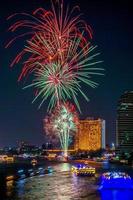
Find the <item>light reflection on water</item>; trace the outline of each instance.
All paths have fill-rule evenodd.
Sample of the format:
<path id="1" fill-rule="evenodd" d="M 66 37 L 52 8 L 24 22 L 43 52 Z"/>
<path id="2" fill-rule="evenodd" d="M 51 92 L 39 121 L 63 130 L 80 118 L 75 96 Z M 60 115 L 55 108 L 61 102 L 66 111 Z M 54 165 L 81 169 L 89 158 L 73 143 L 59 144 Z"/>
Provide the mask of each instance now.
<path id="1" fill-rule="evenodd" d="M 56 165 L 54 168 L 55 172 L 53 174 L 49 174 L 41 177 L 35 177 L 27 179 L 26 180 L 25 182 L 18 182 L 16 188 L 16 197 L 14 197 L 14 200 L 43 200 L 78 200 L 82 199 L 87 200 L 87 199 L 92 200 L 98 200 L 100 199 L 98 195 L 96 193 L 96 186 L 94 186 L 95 179 L 91 176 L 90 180 L 86 177 L 77 177 L 72 175 L 70 171 L 70 165 L 67 163 L 62 163 L 64 164 Z"/>
<path id="2" fill-rule="evenodd" d="M 98 186 L 94 177 L 78 177 L 70 173 L 70 164 L 66 163 L 62 163 L 54 166 L 54 172 L 43 176 L 37 176 L 21 180 L 16 183 L 16 185 L 12 182 L 7 183 L 6 187 L 7 199 L 6 198 L 3 200 L 8 200 L 6 199 L 13 200 L 133 200 L 133 194 L 131 191 L 125 190 L 118 191 L 116 190 L 102 190 L 98 193 Z"/>
<path id="3" fill-rule="evenodd" d="M 26 179 L 22 179 L 24 180 L 19 180 L 17 183 L 16 187 L 17 191 L 18 194 L 17 194 L 20 199 L 22 199 L 22 197 L 23 197 L 25 192 L 24 189 L 26 181 Z"/>
<path id="4" fill-rule="evenodd" d="M 68 163 L 61 163 L 63 164 L 59 164 L 54 166 L 54 170 L 57 172 L 61 172 L 70 171 L 71 165 Z"/>
<path id="5" fill-rule="evenodd" d="M 7 197 L 10 197 L 12 195 L 14 188 L 14 181 L 12 180 L 8 181 L 6 183 L 6 193 Z"/>

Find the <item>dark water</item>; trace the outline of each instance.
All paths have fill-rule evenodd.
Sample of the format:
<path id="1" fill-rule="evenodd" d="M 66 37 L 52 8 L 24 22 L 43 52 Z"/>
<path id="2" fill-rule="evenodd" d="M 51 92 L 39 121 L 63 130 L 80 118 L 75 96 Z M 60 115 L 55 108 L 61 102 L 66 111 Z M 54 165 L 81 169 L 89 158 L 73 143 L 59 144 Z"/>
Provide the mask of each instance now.
<path id="1" fill-rule="evenodd" d="M 5 182 L 5 184 L 1 182 L 0 187 L 0 200 L 133 200 L 133 191 L 129 190 L 104 190 L 100 191 L 98 190 L 99 186 L 99 183 L 98 178 L 93 177 L 78 177 L 72 174 L 71 174 L 70 170 L 71 166 L 69 163 L 62 163 L 58 164 L 53 164 L 54 173 L 46 174 L 42 176 L 36 176 L 17 181 L 18 182 L 10 181 Z M 101 168 L 97 168 L 97 177 L 101 176 L 100 175 L 103 171 L 114 170 L 119 170 L 118 167 L 111 165 L 112 166 L 105 165 Z M 127 168 L 122 167 L 123 172 L 124 171 L 128 171 L 132 176 L 132 170 Z"/>

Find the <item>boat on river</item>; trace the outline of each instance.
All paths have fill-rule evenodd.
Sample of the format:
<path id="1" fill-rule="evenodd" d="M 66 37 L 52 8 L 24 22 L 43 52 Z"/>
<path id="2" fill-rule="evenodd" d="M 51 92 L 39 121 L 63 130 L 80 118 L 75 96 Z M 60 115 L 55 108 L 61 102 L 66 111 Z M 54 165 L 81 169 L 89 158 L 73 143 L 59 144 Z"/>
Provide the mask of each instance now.
<path id="1" fill-rule="evenodd" d="M 73 174 L 80 175 L 95 175 L 96 170 L 95 169 L 95 168 L 88 165 L 82 164 L 79 164 L 75 165 L 71 167 L 71 171 Z"/>
<path id="2" fill-rule="evenodd" d="M 127 173 L 123 172 L 105 172 L 107 173 L 103 173 L 101 177 L 101 182 L 100 189 L 133 189 L 133 181 L 132 179 Z"/>

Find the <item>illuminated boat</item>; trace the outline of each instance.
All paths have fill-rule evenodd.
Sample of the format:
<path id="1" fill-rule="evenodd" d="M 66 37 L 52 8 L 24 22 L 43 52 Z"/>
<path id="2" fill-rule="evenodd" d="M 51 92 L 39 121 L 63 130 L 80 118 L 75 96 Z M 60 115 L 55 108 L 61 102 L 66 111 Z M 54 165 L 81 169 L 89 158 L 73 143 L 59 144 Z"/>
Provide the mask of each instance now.
<path id="1" fill-rule="evenodd" d="M 44 175 L 45 173 L 45 169 L 42 167 L 38 167 L 40 168 L 36 169 L 36 171 L 35 175 Z"/>
<path id="2" fill-rule="evenodd" d="M 26 173 L 27 178 L 28 177 L 31 177 L 35 175 L 35 173 L 33 169 L 28 169 Z"/>
<path id="3" fill-rule="evenodd" d="M 50 166 L 48 166 L 45 170 L 45 174 L 53 173 L 53 168 Z"/>
<path id="4" fill-rule="evenodd" d="M 0 155 L 0 161 L 9 163 L 12 162 L 10 163 L 14 162 L 14 157 L 12 156 L 4 155 Z"/>
<path id="5" fill-rule="evenodd" d="M 10 176 L 6 176 L 6 181 L 10 181 L 14 180 L 15 177 L 12 175 L 8 175 Z"/>
<path id="6" fill-rule="evenodd" d="M 101 178 L 101 184 L 100 189 L 133 189 L 133 181 L 131 177 L 126 173 L 122 172 L 106 172 L 105 174 L 104 172 Z"/>
<path id="7" fill-rule="evenodd" d="M 71 170 L 72 172 L 73 173 L 77 175 L 95 175 L 95 168 L 93 167 L 88 166 L 88 165 L 83 164 L 79 164 L 75 166 L 72 166 Z"/>
<path id="8" fill-rule="evenodd" d="M 34 160 L 31 160 L 31 164 L 34 166 L 36 166 L 38 163 L 36 159 L 32 159 Z"/>
<path id="9" fill-rule="evenodd" d="M 16 178 L 19 179 L 25 179 L 26 177 L 25 173 L 23 169 L 21 169 L 17 171 L 17 175 Z"/>

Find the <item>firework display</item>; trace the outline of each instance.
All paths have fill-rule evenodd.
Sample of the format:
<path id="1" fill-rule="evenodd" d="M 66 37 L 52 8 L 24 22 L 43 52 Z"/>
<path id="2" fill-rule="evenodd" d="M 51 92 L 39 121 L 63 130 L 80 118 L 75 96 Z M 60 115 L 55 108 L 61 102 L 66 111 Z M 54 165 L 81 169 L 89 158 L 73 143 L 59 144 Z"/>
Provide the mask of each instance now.
<path id="1" fill-rule="evenodd" d="M 78 120 L 78 116 L 76 111 L 74 105 L 71 104 L 67 102 L 68 103 L 61 103 L 60 106 L 55 108 L 45 119 L 45 130 L 47 134 L 51 136 L 51 134 L 55 135 L 58 137 L 59 137 L 62 149 L 64 150 L 64 155 L 67 156 L 67 152 L 70 140 L 70 136 L 72 136 L 77 130 Z"/>
<path id="2" fill-rule="evenodd" d="M 18 39 L 26 37 L 26 43 L 24 48 L 20 51 L 10 65 L 12 66 L 24 60 L 20 76 L 19 75 L 18 80 L 25 78 L 31 74 L 33 78 L 32 83 L 28 83 L 24 88 L 28 88 L 33 87 L 35 90 L 35 95 L 33 102 L 41 98 L 39 109 L 47 99 L 48 105 L 48 111 L 49 113 L 45 120 L 45 128 L 46 132 L 52 135 L 53 134 L 59 137 L 61 145 L 66 155 L 69 144 L 70 136 L 76 131 L 78 118 L 74 106 L 70 103 L 65 103 L 68 101 L 74 103 L 80 112 L 80 106 L 78 100 L 78 95 L 82 95 L 88 102 L 88 95 L 84 93 L 83 86 L 85 85 L 94 88 L 99 84 L 92 80 L 92 75 L 103 75 L 103 69 L 95 66 L 103 61 L 94 60 L 101 53 L 95 53 L 96 46 L 91 45 L 92 31 L 89 25 L 82 20 L 80 14 L 75 13 L 80 10 L 78 6 L 76 6 L 71 10 L 67 7 L 66 11 L 64 8 L 63 0 L 57 0 L 55 3 L 51 2 L 51 10 L 47 10 L 40 8 L 34 11 L 31 15 L 26 13 L 17 13 L 9 17 L 8 20 L 16 20 L 11 27 L 10 25 L 9 31 L 14 32 L 19 31 L 19 34 L 7 43 L 6 47 L 10 46 Z M 20 34 L 20 28 L 23 32 Z"/>
<path id="3" fill-rule="evenodd" d="M 39 106 L 40 107 L 46 99 L 49 99 L 48 111 L 52 109 L 55 105 L 59 105 L 59 101 L 73 100 L 77 107 L 80 112 L 80 108 L 77 97 L 80 93 L 88 102 L 88 97 L 83 91 L 81 84 L 82 83 L 94 88 L 99 84 L 91 80 L 91 75 L 100 75 L 104 74 L 100 72 L 101 68 L 93 67 L 93 65 L 101 63 L 103 61 L 95 61 L 95 57 L 99 55 L 99 53 L 92 54 L 96 47 L 90 44 L 90 40 L 92 37 L 92 32 L 90 26 L 80 19 L 80 15 L 73 16 L 74 11 L 76 10 L 77 6 L 70 11 L 67 7 L 66 12 L 64 9 L 62 0 L 59 0 L 56 8 L 52 2 L 52 8 L 50 11 L 40 8 L 34 11 L 32 15 L 25 13 L 21 13 L 20 16 L 26 17 L 26 20 L 22 19 L 15 22 L 9 29 L 9 30 L 13 32 L 21 28 L 25 29 L 28 28 L 28 31 L 16 37 L 9 42 L 6 47 L 10 46 L 16 39 L 23 37 L 26 35 L 30 35 L 30 39 L 27 41 L 27 45 L 25 47 L 16 57 L 11 66 L 19 62 L 26 53 L 30 54 L 24 63 L 21 74 L 18 79 L 19 80 L 27 75 L 32 73 L 35 78 L 32 83 L 27 85 L 25 88 L 34 87 L 37 92 L 35 92 L 36 95 L 33 101 L 34 102 L 39 96 L 42 100 Z M 18 14 L 14 14 L 7 19 L 11 19 L 20 15 Z"/>

